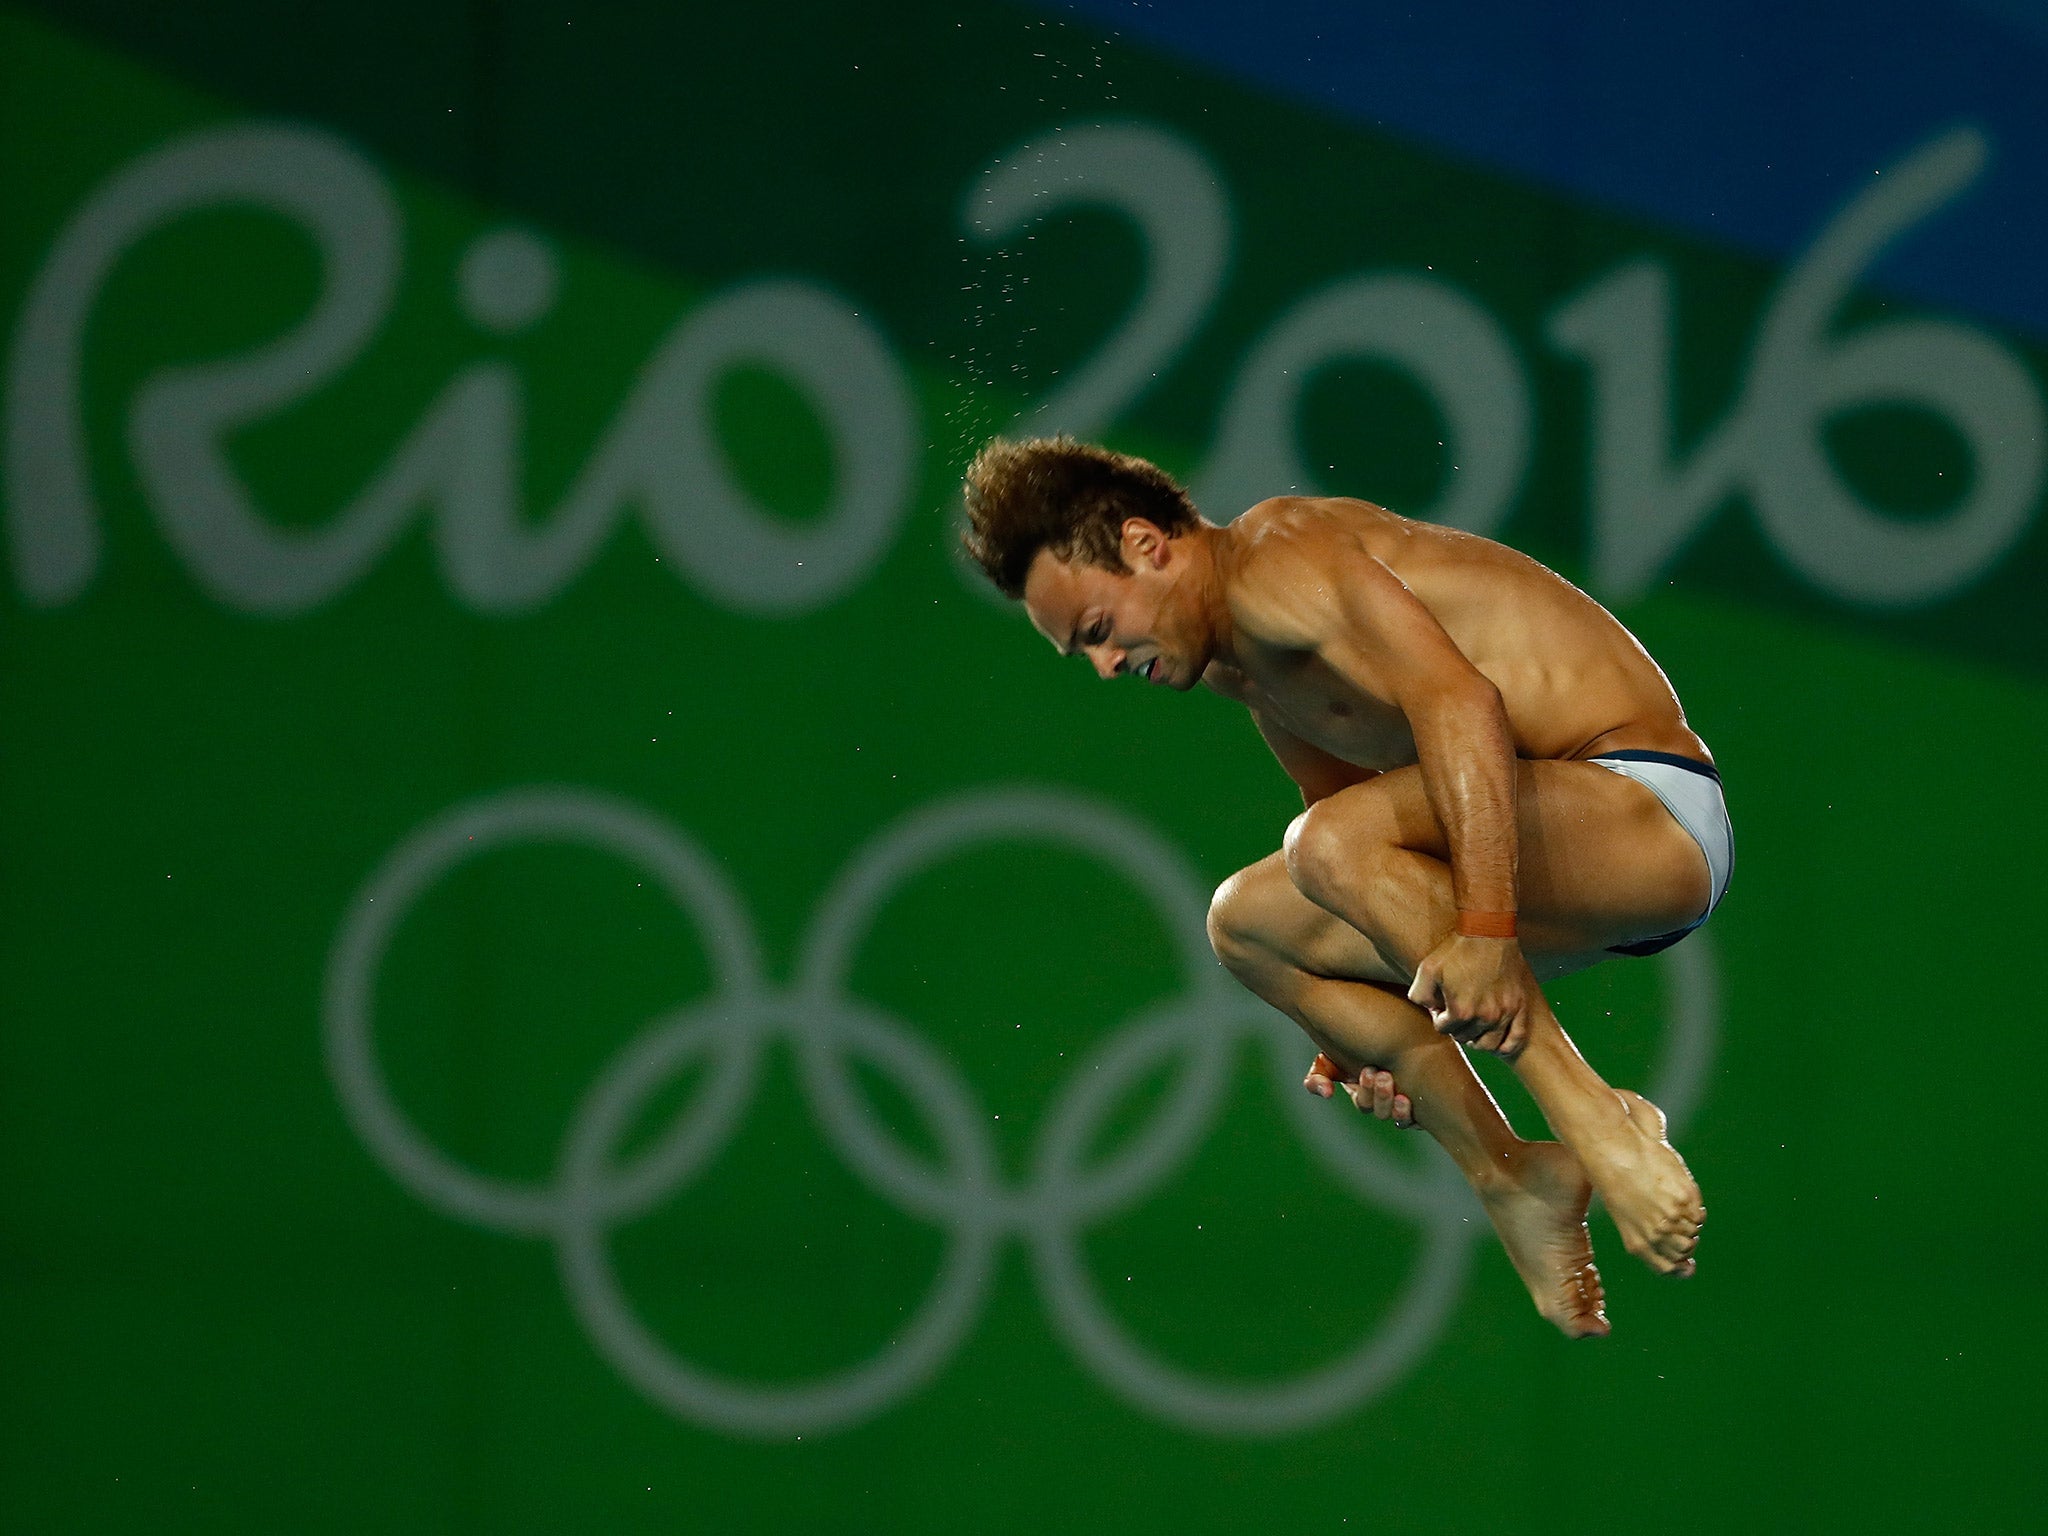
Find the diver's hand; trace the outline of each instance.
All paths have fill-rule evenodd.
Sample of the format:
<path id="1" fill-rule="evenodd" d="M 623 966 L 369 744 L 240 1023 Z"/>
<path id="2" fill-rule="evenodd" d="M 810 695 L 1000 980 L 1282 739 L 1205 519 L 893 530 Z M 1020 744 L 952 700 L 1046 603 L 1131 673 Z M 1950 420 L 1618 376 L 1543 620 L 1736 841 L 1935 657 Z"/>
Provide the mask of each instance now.
<path id="1" fill-rule="evenodd" d="M 1328 1099 L 1341 1087 L 1359 1111 L 1391 1122 L 1402 1129 L 1415 1124 L 1411 1100 L 1399 1091 L 1390 1073 L 1378 1069 L 1364 1068 L 1354 1077 L 1346 1077 L 1343 1069 L 1324 1054 L 1318 1054 L 1303 1082 L 1305 1089 L 1316 1096 Z"/>
<path id="2" fill-rule="evenodd" d="M 1538 985 L 1516 938 L 1501 939 L 1453 933 L 1421 962 L 1407 996 L 1430 1012 L 1435 1029 L 1466 1045 L 1513 1060 L 1527 1043 L 1526 1014 Z"/>

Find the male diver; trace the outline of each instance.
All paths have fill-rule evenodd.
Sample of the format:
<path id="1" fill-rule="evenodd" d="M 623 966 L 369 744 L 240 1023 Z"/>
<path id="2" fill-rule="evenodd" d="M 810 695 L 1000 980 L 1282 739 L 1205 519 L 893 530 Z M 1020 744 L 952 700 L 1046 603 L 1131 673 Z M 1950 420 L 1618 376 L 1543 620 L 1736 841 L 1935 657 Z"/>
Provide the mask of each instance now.
<path id="1" fill-rule="evenodd" d="M 1661 1274 L 1690 1275 L 1705 1208 L 1654 1104 L 1603 1082 L 1566 1036 L 1538 984 L 1617 954 L 1652 954 L 1701 925 L 1727 889 L 1733 845 L 1717 772 L 1661 669 L 1602 606 L 1531 558 L 1484 538 L 1402 517 L 1359 499 L 1289 496 L 1263 501 L 1226 526 L 1205 521 L 1183 489 L 1155 465 L 1069 438 L 990 442 L 966 473 L 967 549 L 1061 655 L 1086 655 L 1098 673 L 1186 691 L 1199 683 L 1244 705 L 1306 803 L 1277 852 L 1225 880 L 1210 906 L 1209 935 L 1219 959 L 1252 991 L 1293 1018 L 1320 1049 L 1305 1086 L 1326 1098 L 1341 1085 L 1360 1109 L 1428 1130 L 1471 1182 L 1541 1313 L 1572 1338 L 1609 1331 L 1585 1218 L 1591 1191 L 1598 1191 L 1629 1250 Z M 1461 1044 L 1509 1059 L 1560 1141 L 1518 1139 L 1460 1049 Z"/>

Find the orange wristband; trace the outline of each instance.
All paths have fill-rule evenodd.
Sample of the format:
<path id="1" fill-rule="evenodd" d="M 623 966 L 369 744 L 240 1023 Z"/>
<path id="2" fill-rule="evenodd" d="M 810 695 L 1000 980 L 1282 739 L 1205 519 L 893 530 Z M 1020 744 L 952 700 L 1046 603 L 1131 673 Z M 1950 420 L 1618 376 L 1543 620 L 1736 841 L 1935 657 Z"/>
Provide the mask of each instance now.
<path id="1" fill-rule="evenodd" d="M 1517 936 L 1516 911 L 1477 911 L 1459 910 L 1456 931 L 1460 935 L 1505 939 Z"/>

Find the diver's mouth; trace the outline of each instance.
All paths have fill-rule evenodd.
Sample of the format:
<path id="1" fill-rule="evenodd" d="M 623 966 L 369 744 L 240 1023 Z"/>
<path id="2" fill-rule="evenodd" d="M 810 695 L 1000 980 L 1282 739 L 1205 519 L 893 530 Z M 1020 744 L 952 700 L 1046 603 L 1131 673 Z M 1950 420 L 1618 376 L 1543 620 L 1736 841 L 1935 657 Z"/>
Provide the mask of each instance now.
<path id="1" fill-rule="evenodd" d="M 1147 661 L 1140 669 L 1139 676 L 1149 683 L 1156 681 L 1155 676 L 1159 658 L 1155 657 Z"/>

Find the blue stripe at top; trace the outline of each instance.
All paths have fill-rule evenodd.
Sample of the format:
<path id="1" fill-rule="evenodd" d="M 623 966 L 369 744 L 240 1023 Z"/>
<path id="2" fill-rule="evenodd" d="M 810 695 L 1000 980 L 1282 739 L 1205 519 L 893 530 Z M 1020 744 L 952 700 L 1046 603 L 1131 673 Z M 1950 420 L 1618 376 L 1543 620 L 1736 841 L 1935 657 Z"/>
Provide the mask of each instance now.
<path id="1" fill-rule="evenodd" d="M 1521 0 L 1259 0 L 1036 0 L 1037 10 L 1068 14 L 1314 108 L 1779 262 L 1795 255 L 1853 192 L 1913 147 L 1960 120 L 1980 124 L 1992 141 L 1993 161 L 1971 193 L 1904 239 L 1866 278 L 1877 287 L 2048 335 L 2048 286 L 2040 278 L 2048 222 L 2048 9 L 2034 0 L 1678 0 L 1571 0 L 1540 6 Z"/>
<path id="2" fill-rule="evenodd" d="M 1718 770 L 1712 765 L 1686 756 L 1644 749 L 1622 749 L 1600 753 L 1588 761 L 1614 760 L 1638 762 L 1654 762 L 1683 769 L 1714 780 L 1718 784 L 1721 780 Z"/>

